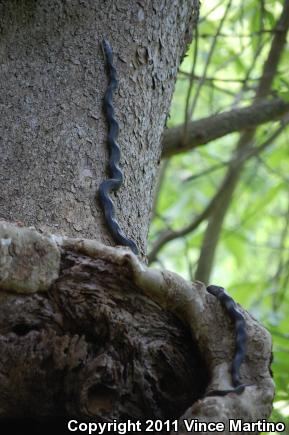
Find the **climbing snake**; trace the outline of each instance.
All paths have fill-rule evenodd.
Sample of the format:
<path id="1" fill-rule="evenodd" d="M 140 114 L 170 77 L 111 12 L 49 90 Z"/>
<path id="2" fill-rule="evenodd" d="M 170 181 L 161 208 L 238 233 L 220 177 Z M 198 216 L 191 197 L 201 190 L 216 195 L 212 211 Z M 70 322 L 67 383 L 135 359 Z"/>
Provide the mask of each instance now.
<path id="1" fill-rule="evenodd" d="M 105 38 L 102 43 L 103 50 L 106 58 L 109 76 L 109 83 L 104 98 L 104 106 L 109 129 L 108 130 L 109 161 L 108 165 L 110 178 L 102 182 L 99 187 L 99 199 L 104 212 L 105 221 L 113 237 L 118 244 L 129 247 L 138 256 L 138 249 L 134 241 L 125 236 L 115 216 L 115 210 L 113 202 L 110 196 L 111 192 L 116 191 L 120 188 L 123 182 L 123 173 L 119 166 L 121 154 L 120 148 L 117 141 L 119 130 L 119 126 L 115 116 L 113 104 L 113 94 L 116 90 L 118 85 L 116 70 L 113 64 L 113 54 L 112 49 L 108 41 Z M 207 291 L 218 299 L 227 312 L 234 324 L 235 330 L 235 352 L 231 367 L 231 375 L 233 388 L 225 390 L 210 391 L 207 395 L 215 395 L 224 396 L 230 393 L 235 393 L 239 394 L 243 392 L 246 385 L 240 383 L 240 367 L 243 362 L 246 355 L 246 345 L 247 337 L 245 320 L 243 315 L 232 298 L 228 295 L 222 287 L 211 285 L 207 287 Z"/>

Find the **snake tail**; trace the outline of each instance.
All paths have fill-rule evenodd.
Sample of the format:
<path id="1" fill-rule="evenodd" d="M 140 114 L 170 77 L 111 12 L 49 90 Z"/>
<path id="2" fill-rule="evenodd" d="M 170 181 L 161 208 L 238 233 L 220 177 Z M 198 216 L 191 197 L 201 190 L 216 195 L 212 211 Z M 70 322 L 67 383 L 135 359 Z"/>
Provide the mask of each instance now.
<path id="1" fill-rule="evenodd" d="M 230 393 L 235 392 L 236 394 L 240 394 L 245 390 L 246 385 L 241 383 L 240 378 L 240 368 L 245 358 L 246 354 L 247 335 L 246 328 L 246 324 L 244 316 L 238 308 L 233 298 L 228 295 L 224 288 L 215 285 L 211 285 L 207 287 L 207 291 L 211 294 L 218 298 L 221 304 L 226 310 L 228 314 L 232 320 L 234 324 L 235 330 L 235 352 L 231 367 L 231 371 L 232 383 L 234 388 L 227 390 L 219 391 L 215 391 L 208 394 L 211 395 L 218 395 L 223 396 Z"/>

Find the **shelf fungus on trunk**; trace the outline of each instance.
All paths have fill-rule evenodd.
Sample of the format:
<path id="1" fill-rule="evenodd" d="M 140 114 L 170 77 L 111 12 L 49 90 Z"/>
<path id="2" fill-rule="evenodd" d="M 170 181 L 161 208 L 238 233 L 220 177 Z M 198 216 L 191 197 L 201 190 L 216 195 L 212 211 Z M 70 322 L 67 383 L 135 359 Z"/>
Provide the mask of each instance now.
<path id="1" fill-rule="evenodd" d="M 92 240 L 66 238 L 40 233 L 36 230 L 1 221 L 0 229 L 0 417 L 52 417 L 58 415 L 98 421 L 116 420 L 179 419 L 178 433 L 188 433 L 183 421 L 224 422 L 226 430 L 222 433 L 235 433 L 229 430 L 229 420 L 236 419 L 253 422 L 270 416 L 275 388 L 270 374 L 271 340 L 269 333 L 243 309 L 248 333 L 247 355 L 241 369 L 242 382 L 248 385 L 241 394 L 229 394 L 225 396 L 209 395 L 213 392 L 231 388 L 230 367 L 234 350 L 234 332 L 230 321 L 222 308 L 201 282 L 189 282 L 172 272 L 147 268 L 128 248 L 109 247 Z"/>

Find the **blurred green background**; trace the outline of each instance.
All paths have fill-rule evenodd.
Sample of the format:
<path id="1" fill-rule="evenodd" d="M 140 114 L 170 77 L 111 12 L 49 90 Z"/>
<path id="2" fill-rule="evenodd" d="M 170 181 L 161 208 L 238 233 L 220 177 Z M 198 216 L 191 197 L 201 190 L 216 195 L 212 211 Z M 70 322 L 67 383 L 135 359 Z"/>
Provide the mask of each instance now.
<path id="1" fill-rule="evenodd" d="M 211 213 L 184 236 L 174 238 L 159 248 L 151 261 L 154 267 L 160 267 L 172 270 L 191 280 L 195 279 L 195 274 L 205 282 L 225 287 L 231 295 L 269 330 L 273 338 L 274 360 L 272 366 L 276 388 L 276 395 L 272 420 L 288 422 L 289 412 L 289 203 L 289 134 L 288 113 L 278 119 L 259 125 L 249 146 L 261 149 L 247 157 L 241 166 L 239 177 L 227 203 L 219 232 L 214 230 L 214 224 L 219 217 Z M 212 1 L 202 3 L 199 23 L 194 39 L 181 65 L 170 114 L 167 124 L 168 132 L 172 127 L 237 108 L 252 105 L 269 56 L 272 43 L 278 32 L 278 21 L 286 7 L 287 1 L 254 0 Z M 221 188 L 223 181 L 232 167 L 232 163 L 236 157 L 236 148 L 240 134 L 236 132 L 163 160 L 150 236 L 150 250 L 157 246 L 163 234 L 168 231 L 172 234 L 193 222 L 200 216 Z M 265 96 L 268 100 L 278 97 L 289 103 L 289 47 L 287 41 L 282 48 L 282 54 L 275 72 L 273 82 Z M 210 241 L 204 241 L 209 221 L 212 227 L 216 248 L 211 270 L 203 276 L 198 270 L 201 250 L 210 250 Z"/>

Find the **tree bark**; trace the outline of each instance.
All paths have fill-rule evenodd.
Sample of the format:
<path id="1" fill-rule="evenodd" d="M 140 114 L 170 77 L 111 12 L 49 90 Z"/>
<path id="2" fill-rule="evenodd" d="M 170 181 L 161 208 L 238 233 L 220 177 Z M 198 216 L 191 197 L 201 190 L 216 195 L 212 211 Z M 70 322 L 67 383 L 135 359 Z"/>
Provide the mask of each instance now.
<path id="1" fill-rule="evenodd" d="M 132 280 L 132 271 L 128 260 L 116 261 L 112 250 L 106 258 L 99 253 L 96 258 L 89 257 L 89 252 L 75 250 L 71 241 L 59 250 L 52 239 L 39 235 L 35 231 L 0 223 L 0 241 L 7 240 L 2 244 L 0 274 L 1 278 L 0 345 L 0 417 L 43 418 L 58 416 L 86 419 L 94 417 L 102 421 L 107 417 L 121 421 L 126 418 L 145 420 L 149 418 L 177 418 L 191 403 L 204 394 L 208 379 L 207 369 L 196 344 L 183 324 L 174 316 L 146 297 L 138 284 Z"/>
<path id="2" fill-rule="evenodd" d="M 107 158 L 107 128 L 102 102 L 107 83 L 107 74 L 101 43 L 103 36 L 109 40 L 114 50 L 114 61 L 119 80 L 119 87 L 114 99 L 116 115 L 120 125 L 119 141 L 122 151 L 121 165 L 125 175 L 124 185 L 115 198 L 118 220 L 125 233 L 137 243 L 141 252 L 145 253 L 152 203 L 154 185 L 161 155 L 160 139 L 168 112 L 179 64 L 191 35 L 198 11 L 198 0 L 152 1 L 132 2 L 111 0 L 107 2 L 91 0 L 84 2 L 80 0 L 24 1 L 13 0 L 8 2 L 0 0 L 0 63 L 0 95 L 1 115 L 0 148 L 1 159 L 0 178 L 2 187 L 0 201 L 0 217 L 7 220 L 19 220 L 26 225 L 67 235 L 94 238 L 106 243 L 113 244 L 104 222 L 97 198 L 98 185 L 106 176 Z"/>

